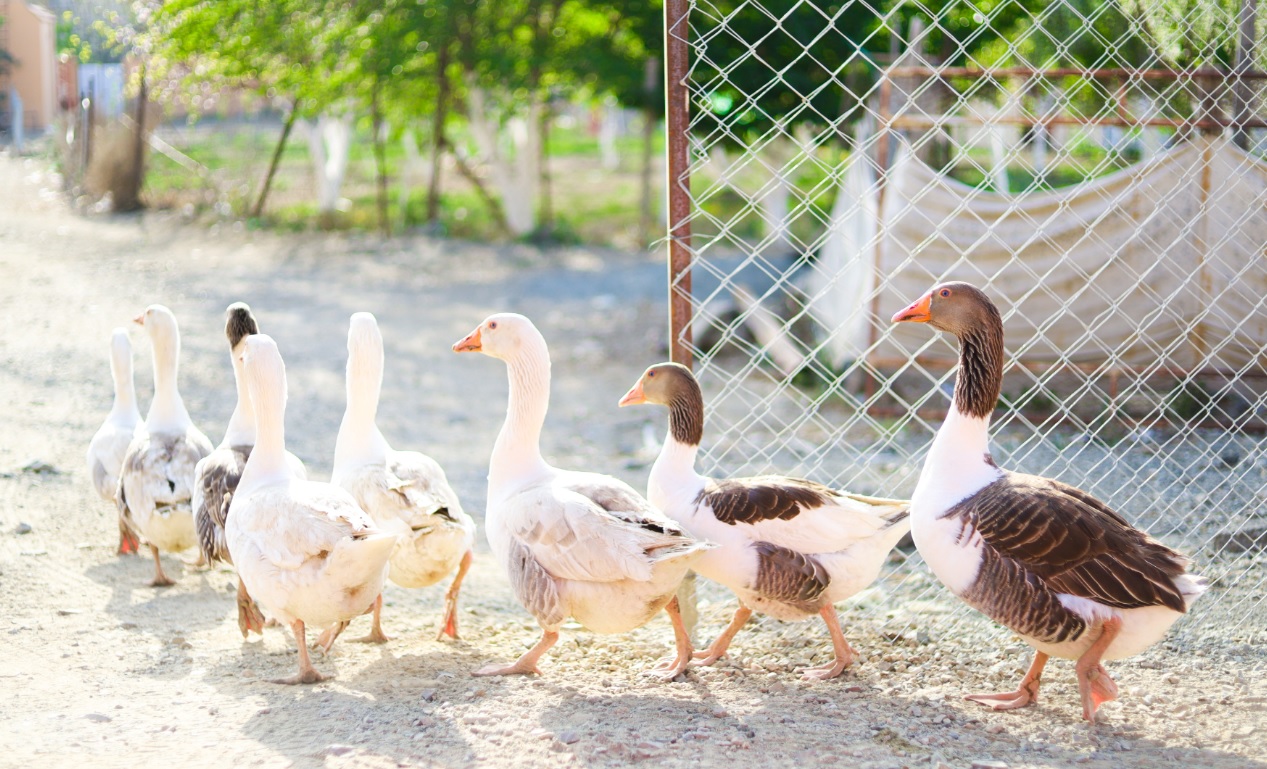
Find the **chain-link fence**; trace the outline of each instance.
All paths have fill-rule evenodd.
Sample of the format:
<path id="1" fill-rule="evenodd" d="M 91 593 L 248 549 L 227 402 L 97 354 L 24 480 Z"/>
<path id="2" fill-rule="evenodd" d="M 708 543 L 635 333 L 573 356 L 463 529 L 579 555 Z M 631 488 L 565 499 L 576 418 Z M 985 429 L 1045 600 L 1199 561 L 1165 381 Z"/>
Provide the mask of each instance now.
<path id="1" fill-rule="evenodd" d="M 1167 4 L 1130 0 L 960 2 L 669 0 L 667 10 L 675 356 L 693 358 L 710 406 L 701 471 L 714 474 L 795 473 L 864 493 L 903 496 L 912 492 L 928 445 L 949 403 L 955 342 L 924 327 L 895 327 L 888 318 L 942 279 L 963 279 L 986 289 L 1002 310 L 1007 331 L 1005 389 L 992 429 L 995 459 L 1004 467 L 1055 477 L 1088 490 L 1161 539 L 1191 554 L 1214 587 L 1178 630 L 1180 639 L 1264 639 L 1267 626 L 1262 596 L 1267 584 L 1267 457 L 1262 440 L 1267 421 L 1267 176 L 1261 37 L 1267 18 L 1252 0 Z M 884 600 L 857 604 L 857 611 L 899 631 L 928 611 L 951 612 L 958 622 L 979 622 L 935 584 L 913 552 L 884 582 Z"/>

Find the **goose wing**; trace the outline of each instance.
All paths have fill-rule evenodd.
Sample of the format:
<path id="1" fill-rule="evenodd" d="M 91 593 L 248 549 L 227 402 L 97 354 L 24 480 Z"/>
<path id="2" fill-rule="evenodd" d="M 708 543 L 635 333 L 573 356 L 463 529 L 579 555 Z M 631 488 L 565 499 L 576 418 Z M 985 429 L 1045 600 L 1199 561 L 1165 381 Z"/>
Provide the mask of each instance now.
<path id="1" fill-rule="evenodd" d="M 947 511 L 944 516 L 962 519 L 967 537 L 974 531 L 999 557 L 1010 561 L 1057 592 L 1083 597 L 1108 606 L 1124 609 L 1160 605 L 1182 612 L 1186 602 L 1174 580 L 1185 572 L 1187 559 L 1129 524 L 1126 520 L 1090 494 L 1058 481 L 1031 475 L 1004 473 L 1003 477 Z"/>

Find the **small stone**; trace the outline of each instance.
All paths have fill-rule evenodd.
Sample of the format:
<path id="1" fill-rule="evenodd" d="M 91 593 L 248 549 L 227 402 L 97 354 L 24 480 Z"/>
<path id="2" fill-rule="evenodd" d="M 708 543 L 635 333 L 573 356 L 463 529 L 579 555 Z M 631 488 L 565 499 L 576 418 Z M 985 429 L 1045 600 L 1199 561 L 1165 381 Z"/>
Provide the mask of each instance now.
<path id="1" fill-rule="evenodd" d="M 574 744 L 580 740 L 580 736 L 577 732 L 570 730 L 566 730 L 559 733 L 557 738 L 560 743 L 567 744 Z"/>
<path id="2" fill-rule="evenodd" d="M 90 713 L 83 716 L 88 720 L 99 723 L 111 722 L 113 719 L 106 715 L 98 713 Z"/>
<path id="3" fill-rule="evenodd" d="M 331 744 L 324 750 L 325 754 L 331 756 L 343 756 L 353 752 L 356 749 L 352 746 L 339 744 Z"/>
<path id="4" fill-rule="evenodd" d="M 851 685 L 844 688 L 844 692 L 849 693 L 860 693 L 864 691 L 864 687 L 856 685 Z"/>
<path id="5" fill-rule="evenodd" d="M 30 524 L 21 521 L 15 529 L 15 533 L 19 535 L 29 534 L 33 530 Z"/>
<path id="6" fill-rule="evenodd" d="M 422 700 L 429 702 L 435 701 L 437 694 L 436 689 L 423 689 L 419 695 Z"/>
<path id="7" fill-rule="evenodd" d="M 272 711 L 271 707 L 262 707 L 257 712 L 258 715 L 266 715 L 271 713 Z"/>
<path id="8" fill-rule="evenodd" d="M 728 713 L 726 709 L 719 706 L 717 706 L 710 711 L 710 715 L 715 718 L 724 718 L 728 716 Z"/>
<path id="9" fill-rule="evenodd" d="M 986 732 L 989 734 L 997 735 L 1005 732 L 1005 727 L 1000 724 L 993 724 L 986 728 Z"/>
<path id="10" fill-rule="evenodd" d="M 425 738 L 425 732 L 419 731 L 413 735 L 412 740 L 415 741 L 419 741 Z"/>
<path id="11" fill-rule="evenodd" d="M 125 630 L 129 630 L 137 628 L 137 624 L 133 622 L 124 622 L 120 624 L 120 628 Z"/>
<path id="12" fill-rule="evenodd" d="M 32 459 L 21 467 L 22 472 L 37 474 L 44 474 L 55 475 L 60 474 L 60 470 L 51 464 L 39 459 Z"/>
<path id="13" fill-rule="evenodd" d="M 971 769 L 1009 769 L 1008 764 L 1000 761 L 988 760 L 974 760 L 971 765 Z"/>
<path id="14" fill-rule="evenodd" d="M 1181 678 L 1175 675 L 1171 675 L 1166 678 L 1167 683 L 1172 684 L 1178 684 L 1181 682 Z"/>
<path id="15" fill-rule="evenodd" d="M 251 669 L 243 669 L 240 674 L 244 678 L 254 678 L 257 674 Z"/>

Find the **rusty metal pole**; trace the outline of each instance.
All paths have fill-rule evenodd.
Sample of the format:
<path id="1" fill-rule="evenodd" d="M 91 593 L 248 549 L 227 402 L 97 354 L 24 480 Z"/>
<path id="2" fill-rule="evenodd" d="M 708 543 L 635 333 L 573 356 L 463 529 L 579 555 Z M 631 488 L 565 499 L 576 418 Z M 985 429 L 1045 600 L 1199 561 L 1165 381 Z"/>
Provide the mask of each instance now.
<path id="1" fill-rule="evenodd" d="M 666 113 L 666 187 L 668 199 L 667 227 L 668 231 L 668 276 L 671 361 L 693 368 L 691 325 L 693 311 L 691 286 L 690 223 L 691 204 L 688 147 L 689 111 L 687 81 L 690 61 L 688 16 L 690 0 L 664 0 L 665 30 L 664 34 Z M 690 572 L 679 587 L 677 598 L 687 633 L 693 636 L 698 620 L 695 573 Z"/>

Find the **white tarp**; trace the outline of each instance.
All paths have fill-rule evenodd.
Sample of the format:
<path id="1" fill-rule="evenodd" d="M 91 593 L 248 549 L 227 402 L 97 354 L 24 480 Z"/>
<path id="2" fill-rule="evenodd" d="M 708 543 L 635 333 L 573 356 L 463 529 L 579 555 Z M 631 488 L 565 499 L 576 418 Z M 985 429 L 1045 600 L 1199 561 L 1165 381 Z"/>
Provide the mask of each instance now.
<path id="1" fill-rule="evenodd" d="M 888 323 L 888 317 L 940 281 L 964 280 L 982 287 L 993 297 L 1004 315 L 1009 353 L 1027 362 L 1113 363 L 1133 367 L 1161 364 L 1184 369 L 1262 365 L 1267 329 L 1267 165 L 1217 136 L 1185 143 L 1140 164 L 1071 188 L 1019 196 L 983 192 L 939 174 L 903 149 L 899 151 L 886 183 L 876 227 L 877 187 L 870 183 L 865 163 L 855 163 L 845 172 L 830 234 L 811 284 L 815 315 L 826 328 L 837 330 L 825 346 L 836 364 L 865 354 L 875 362 L 904 360 L 917 353 L 924 359 L 953 362 L 954 344 L 930 344 L 927 330 Z M 874 317 L 868 298 L 880 291 Z M 870 350 L 873 322 L 877 344 Z"/>

